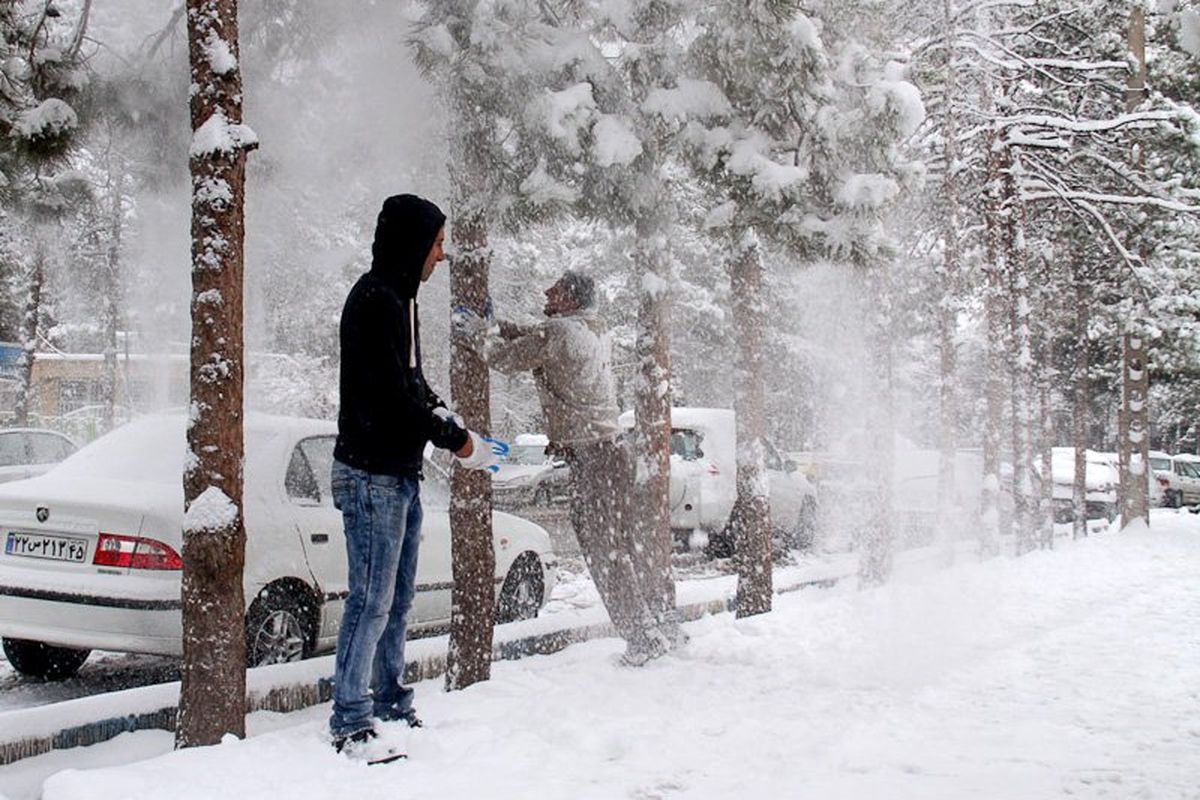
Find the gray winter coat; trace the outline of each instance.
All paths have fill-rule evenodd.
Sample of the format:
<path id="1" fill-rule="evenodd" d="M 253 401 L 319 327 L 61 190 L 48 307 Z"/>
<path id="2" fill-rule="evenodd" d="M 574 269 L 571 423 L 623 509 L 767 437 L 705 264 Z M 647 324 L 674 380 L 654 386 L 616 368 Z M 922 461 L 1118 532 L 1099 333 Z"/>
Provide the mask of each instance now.
<path id="1" fill-rule="evenodd" d="M 617 406 L 613 381 L 611 337 L 603 320 L 591 308 L 549 318 L 537 325 L 522 329 L 522 335 L 508 341 L 493 339 L 487 344 L 486 357 L 489 366 L 504 374 L 531 371 L 537 386 L 547 426 L 547 436 L 553 444 L 567 446 L 613 439 L 619 431 Z"/>

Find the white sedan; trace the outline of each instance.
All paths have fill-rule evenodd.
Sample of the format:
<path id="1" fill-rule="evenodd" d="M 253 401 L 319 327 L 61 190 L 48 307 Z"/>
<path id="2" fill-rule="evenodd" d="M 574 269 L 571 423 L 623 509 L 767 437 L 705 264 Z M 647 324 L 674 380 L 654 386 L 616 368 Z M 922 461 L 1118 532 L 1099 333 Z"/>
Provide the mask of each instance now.
<path id="1" fill-rule="evenodd" d="M 73 675 L 92 649 L 181 655 L 182 464 L 185 448 L 184 417 L 165 415 L 140 418 L 83 448 L 45 475 L 0 486 L 0 633 L 5 653 L 17 672 L 55 680 Z M 295 660 L 334 647 L 348 587 L 342 520 L 330 499 L 330 472 L 336 427 L 333 423 L 307 419 L 250 415 L 245 426 L 246 453 L 244 511 L 247 533 L 244 587 L 247 604 L 248 659 L 252 665 Z M 534 617 L 550 594 L 556 576 L 548 532 L 528 520 L 495 511 L 493 518 L 498 622 Z M 425 511 L 415 599 L 409 629 L 444 626 L 450 619 L 452 585 L 447 475 L 427 459 L 421 496 Z"/>

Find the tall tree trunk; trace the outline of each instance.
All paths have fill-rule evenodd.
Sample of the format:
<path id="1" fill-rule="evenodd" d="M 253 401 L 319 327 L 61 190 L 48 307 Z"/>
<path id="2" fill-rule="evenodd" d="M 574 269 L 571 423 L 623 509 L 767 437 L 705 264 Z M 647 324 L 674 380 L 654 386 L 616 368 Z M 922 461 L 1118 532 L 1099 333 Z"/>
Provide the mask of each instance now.
<path id="1" fill-rule="evenodd" d="M 660 611 L 675 609 L 675 590 L 671 570 L 671 540 L 669 493 L 671 413 L 672 400 L 669 340 L 671 263 L 664 220 L 656 214 L 646 213 L 637 221 L 638 251 L 637 261 L 641 272 L 636 344 L 635 348 L 639 372 L 634 401 L 636 422 L 634 435 L 637 458 L 636 483 L 642 502 L 645 537 L 642 554 L 642 574 Z"/>
<path id="2" fill-rule="evenodd" d="M 27 426 L 34 392 L 33 373 L 45 271 L 45 248 L 41 241 L 41 233 L 35 233 L 33 260 L 30 270 L 25 304 L 22 315 L 20 330 L 20 343 L 22 351 L 19 367 L 19 382 L 14 413 L 16 426 Z"/>
<path id="3" fill-rule="evenodd" d="M 981 501 L 980 551 L 984 556 L 998 553 L 1001 532 L 1009 533 L 1008 512 L 1003 503 L 1002 446 L 1006 361 L 1005 356 L 1007 339 L 1004 309 L 1005 283 L 1007 277 L 1005 227 L 1001 218 L 1003 173 L 1003 161 L 996 130 L 988 130 L 985 141 L 985 150 L 987 154 L 985 196 L 985 270 L 984 307 L 986 323 L 986 408 L 983 445 L 984 477 Z M 990 94 L 984 101 L 990 102 Z"/>
<path id="4" fill-rule="evenodd" d="M 1035 500 L 1032 452 L 1032 358 L 1029 323 L 1029 285 L 1027 269 L 1024 210 L 1019 194 L 1019 177 L 1020 163 L 1012 148 L 1006 148 L 1006 173 L 1004 182 L 1006 238 L 1008 274 L 1011 375 L 1013 495 L 1014 499 L 1014 520 L 1017 554 L 1027 552 L 1034 547 L 1034 516 Z"/>
<path id="5" fill-rule="evenodd" d="M 1074 466 L 1072 503 L 1073 507 L 1072 535 L 1075 540 L 1087 536 L 1086 511 L 1086 452 L 1088 444 L 1088 425 L 1090 414 L 1090 397 L 1088 331 L 1090 325 L 1091 301 L 1088 284 L 1081 265 L 1075 264 L 1075 320 L 1076 336 L 1074 405 L 1073 410 Z"/>
<path id="6" fill-rule="evenodd" d="M 957 347 L 958 277 L 960 272 L 958 167 L 959 149 L 957 139 L 957 71 L 955 63 L 956 48 L 950 45 L 946 49 L 946 63 L 943 104 L 944 171 L 943 184 L 943 257 L 938 276 L 941 296 L 937 309 L 937 322 L 940 357 L 939 389 L 940 411 L 937 504 L 937 534 L 948 560 L 953 560 L 953 547 L 957 524 L 956 459 L 958 443 Z M 943 7 L 946 41 L 955 42 L 955 15 L 952 0 L 944 0 Z"/>
<path id="7" fill-rule="evenodd" d="M 1038 533 L 1039 547 L 1046 549 L 1053 548 L 1054 525 L 1053 508 L 1053 485 L 1052 462 L 1054 437 L 1052 411 L 1052 395 L 1050 385 L 1052 371 L 1043 365 L 1038 383 L 1038 455 L 1042 468 L 1038 488 L 1039 492 L 1038 513 Z"/>
<path id="8" fill-rule="evenodd" d="M 730 522 L 736 546 L 736 561 L 738 570 L 737 617 L 743 617 L 771 611 L 772 578 L 771 524 L 768 483 L 765 461 L 766 409 L 764 334 L 765 330 L 765 308 L 762 264 L 754 231 L 746 231 L 735 244 L 730 266 L 733 319 L 738 352 L 735 404 L 737 448 L 737 496 Z"/>
<path id="9" fill-rule="evenodd" d="M 190 110 L 193 133 L 189 164 L 192 182 L 191 408 L 187 432 L 188 452 L 184 477 L 185 507 L 182 590 L 183 612 L 183 655 L 180 702 L 176 736 L 176 747 L 216 744 L 226 733 L 244 737 L 246 648 L 243 581 L 245 534 L 242 510 L 244 449 L 243 432 L 243 266 L 245 158 L 256 143 L 253 132 L 243 125 L 236 0 L 186 0 L 191 77 Z"/>
<path id="10" fill-rule="evenodd" d="M 861 276 L 864 285 L 872 284 L 878 293 L 871 311 L 871 348 L 873 401 L 868 412 L 868 437 L 871 444 L 871 457 L 868 461 L 868 480 L 874 489 L 863 538 L 858 571 L 860 587 L 865 588 L 885 584 L 892 573 L 894 554 L 894 537 L 893 488 L 895 477 L 895 454 L 896 448 L 893 412 L 894 406 L 892 316 L 893 290 L 890 264 L 877 264 L 873 272 Z"/>
<path id="11" fill-rule="evenodd" d="M 1119 416 L 1120 510 L 1122 529 L 1139 519 L 1149 524 L 1148 458 L 1149 454 L 1149 374 L 1146 351 L 1146 338 L 1134 329 L 1135 319 L 1127 320 L 1123 333 L 1122 352 L 1122 404 Z M 1143 101 L 1146 91 L 1145 14 L 1141 5 L 1132 10 L 1128 39 L 1130 51 L 1139 67 L 1131 76 L 1126 94 L 1126 110 L 1132 112 Z M 1137 160 L 1143 162 L 1144 156 L 1139 148 Z"/>
<path id="12" fill-rule="evenodd" d="M 492 488 L 490 472 L 455 468 L 452 477 L 452 498 L 450 510 L 453 587 L 448 667 L 445 681 L 447 690 L 461 689 L 490 678 L 495 612 L 495 555 L 492 542 Z M 486 216 L 468 190 L 470 175 L 456 179 L 457 205 L 452 235 L 455 247 L 450 263 L 451 307 L 466 307 L 482 317 L 487 303 L 490 259 Z M 490 375 L 482 355 L 456 341 L 453 346 L 451 364 L 451 393 L 455 409 L 473 431 L 490 431 Z"/>
<path id="13" fill-rule="evenodd" d="M 108 245 L 106 250 L 101 287 L 103 293 L 101 318 L 104 340 L 104 369 L 101 384 L 102 417 L 101 428 L 106 432 L 114 427 L 118 374 L 117 358 L 120 297 L 120 257 L 123 222 L 122 207 L 123 175 L 119 169 L 114 169 L 110 153 L 109 165 L 109 189 L 111 196 Z"/>

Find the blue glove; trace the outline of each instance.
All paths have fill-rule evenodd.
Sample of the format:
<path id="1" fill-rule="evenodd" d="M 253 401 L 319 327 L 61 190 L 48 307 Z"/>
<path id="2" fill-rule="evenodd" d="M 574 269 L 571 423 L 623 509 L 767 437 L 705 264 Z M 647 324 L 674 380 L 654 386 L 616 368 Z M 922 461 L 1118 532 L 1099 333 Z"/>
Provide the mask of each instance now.
<path id="1" fill-rule="evenodd" d="M 494 455 L 502 459 L 506 458 L 510 452 L 510 448 L 509 444 L 501 440 L 490 437 L 482 436 L 481 440 L 489 444 Z"/>

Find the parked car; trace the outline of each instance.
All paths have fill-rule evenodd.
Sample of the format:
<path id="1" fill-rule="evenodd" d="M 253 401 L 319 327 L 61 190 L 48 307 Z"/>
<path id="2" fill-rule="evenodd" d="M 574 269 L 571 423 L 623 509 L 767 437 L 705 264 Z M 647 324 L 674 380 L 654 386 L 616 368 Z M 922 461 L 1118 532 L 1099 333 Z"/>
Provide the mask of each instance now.
<path id="1" fill-rule="evenodd" d="M 736 497 L 736 432 L 734 411 L 726 409 L 680 407 L 672 409 L 670 494 L 671 526 L 679 543 L 688 543 L 694 530 L 706 533 L 708 554 L 717 557 L 732 555 L 733 544 L 726 528 Z M 768 441 L 765 454 L 772 524 L 781 543 L 790 546 L 802 546 L 811 541 L 816 509 L 816 493 L 813 486 L 792 461 L 786 458 Z M 620 425 L 627 430 L 633 429 L 634 417 L 631 411 L 620 415 Z"/>
<path id="2" fill-rule="evenodd" d="M 1173 456 L 1164 452 L 1151 450 L 1149 454 L 1149 461 L 1151 470 L 1150 487 L 1150 504 L 1155 507 L 1170 507 L 1173 497 L 1171 493 L 1173 481 Z"/>
<path id="3" fill-rule="evenodd" d="M 1172 470 L 1168 486 L 1164 492 L 1170 496 L 1163 503 L 1170 507 L 1180 507 L 1184 505 L 1195 505 L 1200 504 L 1200 457 L 1186 454 L 1181 454 L 1172 457 Z"/>
<path id="4" fill-rule="evenodd" d="M 1087 450 L 1085 454 L 1085 518 L 1089 520 L 1102 519 L 1112 522 L 1117 513 L 1117 496 L 1120 480 L 1119 472 L 1111 460 L 1110 454 Z M 1059 523 L 1070 523 L 1074 518 L 1075 451 L 1073 447 L 1053 447 L 1051 455 L 1052 494 L 1055 521 Z"/>
<path id="5" fill-rule="evenodd" d="M 520 434 L 514 439 L 507 457 L 492 475 L 492 481 L 495 505 L 504 508 L 517 508 L 530 505 L 545 506 L 567 498 L 569 494 L 569 469 L 565 461 L 547 455 L 548 439 L 544 434 Z"/>
<path id="6" fill-rule="evenodd" d="M 78 446 L 69 437 L 52 430 L 33 428 L 0 428 L 0 484 L 42 474 L 77 450 Z"/>
<path id="7" fill-rule="evenodd" d="M 0 634 L 9 661 L 21 673 L 50 679 L 73 675 L 92 649 L 177 655 L 181 654 L 182 480 L 186 421 L 181 414 L 143 417 L 91 443 L 42 476 L 0 487 L 0 533 L 5 543 L 0 559 Z M 247 536 L 244 587 L 247 606 L 248 661 L 253 665 L 289 661 L 334 648 L 348 586 L 341 514 L 331 505 L 330 476 L 336 425 L 319 420 L 248 415 L 245 428 L 246 451 L 244 508 Z M 527 520 L 497 511 L 493 517 L 498 618 L 504 621 L 535 616 L 553 587 L 555 561 L 546 530 Z M 427 460 L 422 494 L 425 516 L 411 628 L 439 626 L 449 622 L 452 581 L 446 473 Z"/>

